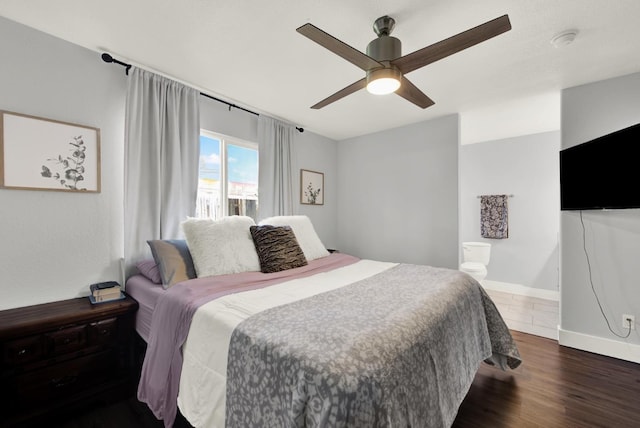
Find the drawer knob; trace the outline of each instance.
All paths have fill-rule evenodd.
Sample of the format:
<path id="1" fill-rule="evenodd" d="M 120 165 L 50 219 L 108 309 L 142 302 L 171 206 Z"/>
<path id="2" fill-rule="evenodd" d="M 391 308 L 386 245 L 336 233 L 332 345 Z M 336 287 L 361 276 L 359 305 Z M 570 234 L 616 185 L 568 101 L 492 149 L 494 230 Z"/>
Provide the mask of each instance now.
<path id="1" fill-rule="evenodd" d="M 76 382 L 78 378 L 77 376 L 65 376 L 61 378 L 55 378 L 50 380 L 50 383 L 53 388 L 62 388 L 72 384 Z"/>
<path id="2" fill-rule="evenodd" d="M 29 350 L 25 348 L 26 349 L 21 349 L 21 350 L 17 352 L 17 355 L 22 357 L 23 356 L 27 355 L 29 352 Z"/>

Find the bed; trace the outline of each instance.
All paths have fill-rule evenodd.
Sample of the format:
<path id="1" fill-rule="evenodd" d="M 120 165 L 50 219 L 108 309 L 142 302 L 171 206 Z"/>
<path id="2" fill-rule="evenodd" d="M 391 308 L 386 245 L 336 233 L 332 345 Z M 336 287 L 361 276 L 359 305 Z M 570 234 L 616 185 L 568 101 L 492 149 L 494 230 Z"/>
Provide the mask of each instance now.
<path id="1" fill-rule="evenodd" d="M 202 222 L 189 232 L 192 225 L 184 225 L 187 238 L 177 257 L 189 265 L 188 255 L 193 256 L 193 272 L 183 268 L 168 287 L 152 275 L 136 275 L 127 280 L 126 291 L 141 304 L 135 327 L 148 344 L 137 394 L 166 426 L 171 426 L 178 410 L 195 427 L 269 427 L 450 426 L 482 361 L 508 369 L 517 367 L 521 361 L 513 339 L 490 298 L 476 281 L 460 271 L 435 267 L 364 260 L 343 253 L 327 254 L 306 217 L 295 216 L 263 220 L 267 233 L 284 232 L 296 238 L 298 263 L 272 272 L 261 272 L 263 259 L 278 253 L 272 247 L 263 255 L 247 218 L 224 221 L 225 234 L 232 221 L 242 239 L 242 248 L 231 248 L 220 240 L 220 223 Z M 221 265 L 236 266 L 246 264 L 234 272 L 209 274 Z M 241 262 L 219 260 L 232 253 L 241 260 L 247 250 L 252 256 Z M 202 253 L 211 256 L 213 235 L 219 251 L 208 263 Z M 156 265 L 167 273 L 166 267 L 152 245 Z M 282 248 L 289 253 L 290 242 Z"/>

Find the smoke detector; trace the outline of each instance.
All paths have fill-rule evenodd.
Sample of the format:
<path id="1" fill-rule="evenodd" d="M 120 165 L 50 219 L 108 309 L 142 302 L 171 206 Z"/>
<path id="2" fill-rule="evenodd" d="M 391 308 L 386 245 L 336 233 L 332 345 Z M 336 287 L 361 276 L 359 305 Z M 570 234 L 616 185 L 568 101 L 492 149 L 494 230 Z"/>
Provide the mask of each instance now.
<path id="1" fill-rule="evenodd" d="M 572 43 L 575 39 L 578 33 L 578 30 L 572 29 L 570 30 L 566 30 L 561 32 L 557 34 L 552 38 L 550 42 L 554 47 L 559 48 L 566 46 Z"/>

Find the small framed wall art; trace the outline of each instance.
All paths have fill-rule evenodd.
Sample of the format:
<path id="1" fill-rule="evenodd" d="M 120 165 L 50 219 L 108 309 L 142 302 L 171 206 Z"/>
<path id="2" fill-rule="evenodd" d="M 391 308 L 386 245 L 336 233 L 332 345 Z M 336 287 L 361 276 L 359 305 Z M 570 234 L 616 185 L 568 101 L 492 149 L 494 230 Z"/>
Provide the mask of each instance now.
<path id="1" fill-rule="evenodd" d="M 302 169 L 301 168 L 300 181 L 300 195 L 302 204 L 315 205 L 324 205 L 324 173 Z"/>
<path id="2" fill-rule="evenodd" d="M 0 110 L 0 187 L 8 189 L 40 190 L 99 193 L 101 189 L 100 150 L 100 130 L 96 128 Z"/>

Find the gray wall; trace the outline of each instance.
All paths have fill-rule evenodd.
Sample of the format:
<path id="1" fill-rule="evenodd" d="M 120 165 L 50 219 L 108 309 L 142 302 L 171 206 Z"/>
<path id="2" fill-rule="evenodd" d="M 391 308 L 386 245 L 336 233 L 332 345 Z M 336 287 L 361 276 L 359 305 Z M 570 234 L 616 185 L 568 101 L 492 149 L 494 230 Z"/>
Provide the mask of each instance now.
<path id="1" fill-rule="evenodd" d="M 487 279 L 541 289 L 558 290 L 559 278 L 558 236 L 559 232 L 559 176 L 558 153 L 560 146 L 560 132 L 557 131 L 460 146 L 460 227 L 461 241 L 478 241 L 490 243 L 492 247 Z M 514 194 L 509 200 L 509 239 L 487 239 L 480 236 L 480 201 L 477 196 L 486 194 Z"/>
<path id="2" fill-rule="evenodd" d="M 97 194 L 0 189 L 0 309 L 60 300 L 86 294 L 88 283 L 107 280 L 121 280 L 120 260 L 123 255 L 123 173 L 124 101 L 126 81 L 122 68 L 105 65 L 97 53 L 68 43 L 0 17 L 0 50 L 2 65 L 0 69 L 0 109 L 100 128 L 101 146 L 102 192 Z M 45 152 L 33 156 L 46 156 Z"/>
<path id="3" fill-rule="evenodd" d="M 305 169 L 324 173 L 324 206 L 300 204 L 300 174 L 298 170 L 294 178 L 298 214 L 306 215 L 311 219 L 314 227 L 326 248 L 338 248 L 338 231 L 337 226 L 339 199 L 338 192 L 339 175 L 337 163 L 339 143 L 313 133 L 306 131 L 296 137 L 297 166 L 296 170 Z"/>
<path id="4" fill-rule="evenodd" d="M 618 335 L 627 333 L 621 327 L 623 313 L 636 315 L 636 324 L 640 319 L 640 289 L 637 270 L 640 247 L 640 209 L 625 210 L 582 211 L 586 230 L 586 244 L 590 259 L 594 286 L 602 302 L 604 311 Z M 562 98 L 562 148 L 567 148 L 631 125 L 640 122 L 640 73 L 563 90 Z M 627 340 L 622 340 L 610 333 L 592 292 L 586 258 L 583 248 L 583 232 L 578 211 L 562 211 L 561 216 L 561 328 L 567 331 L 627 343 L 640 344 L 638 327 Z M 638 182 L 629 184 L 629 191 L 638 192 Z M 640 352 L 636 351 L 636 361 L 640 361 Z"/>
<path id="5" fill-rule="evenodd" d="M 257 142 L 258 117 L 254 115 L 238 109 L 233 109 L 229 110 L 228 106 L 224 104 L 206 97 L 200 97 L 200 127 L 207 130 L 251 142 Z"/>
<path id="6" fill-rule="evenodd" d="M 341 141 L 338 146 L 338 175 L 339 179 L 338 214 L 338 246 L 342 251 L 364 258 L 458 268 L 458 115 L 450 115 L 442 118 Z"/>

